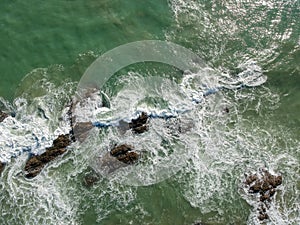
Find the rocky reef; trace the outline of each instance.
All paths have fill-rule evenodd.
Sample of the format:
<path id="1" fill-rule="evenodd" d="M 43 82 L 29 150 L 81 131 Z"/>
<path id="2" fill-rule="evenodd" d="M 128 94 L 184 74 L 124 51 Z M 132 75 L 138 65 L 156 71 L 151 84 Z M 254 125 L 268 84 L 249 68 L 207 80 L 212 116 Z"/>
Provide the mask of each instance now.
<path id="1" fill-rule="evenodd" d="M 69 134 L 65 135 L 59 135 L 57 139 L 54 140 L 52 146 L 47 148 L 45 152 L 40 155 L 34 155 L 30 157 L 25 166 L 25 177 L 28 178 L 32 178 L 38 175 L 47 163 L 51 162 L 59 156 L 63 154 L 67 151 L 66 147 L 70 145 L 70 143 L 71 143 Z"/>
<path id="2" fill-rule="evenodd" d="M 282 184 L 282 177 L 281 175 L 271 174 L 268 170 L 264 169 L 260 169 L 259 172 L 247 174 L 245 175 L 244 186 L 248 193 L 250 195 L 257 198 L 259 203 L 257 208 L 258 214 L 258 219 L 262 221 L 267 220 L 269 217 L 267 211 L 269 207 L 270 202 L 271 202 L 273 197 L 276 192 L 278 186 Z"/>
<path id="3" fill-rule="evenodd" d="M 53 142 L 52 146 L 47 148 L 45 152 L 40 155 L 32 155 L 26 163 L 25 168 L 25 178 L 33 178 L 39 174 L 45 166 L 48 163 L 52 161 L 67 151 L 66 147 L 70 145 L 72 141 L 76 141 L 83 142 L 87 137 L 90 130 L 94 128 L 93 122 L 76 122 L 76 118 L 73 114 L 74 106 L 75 103 L 71 102 L 67 114 L 69 118 L 70 124 L 70 133 L 68 134 L 61 135 L 56 139 Z M 117 168 L 136 163 L 140 156 L 136 151 L 135 153 L 133 146 L 125 144 L 121 144 L 121 145 L 113 147 L 109 153 L 110 157 L 124 165 L 118 165 Z M 132 120 L 126 125 L 127 129 L 131 129 L 134 134 L 140 134 L 148 130 L 148 124 L 147 124 L 149 117 L 146 112 L 142 112 L 138 118 Z M 94 183 L 94 177 L 90 178 L 87 177 L 85 181 L 87 185 Z M 105 164 L 115 164 L 109 160 L 105 159 Z M 7 115 L 4 113 L 3 117 Z M 115 169 L 116 165 L 112 168 Z"/>

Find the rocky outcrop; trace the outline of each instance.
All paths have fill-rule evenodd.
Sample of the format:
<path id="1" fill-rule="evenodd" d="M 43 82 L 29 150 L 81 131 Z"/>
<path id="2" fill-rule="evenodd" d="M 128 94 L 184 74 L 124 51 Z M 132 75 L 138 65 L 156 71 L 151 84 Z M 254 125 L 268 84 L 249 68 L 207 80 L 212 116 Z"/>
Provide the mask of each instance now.
<path id="1" fill-rule="evenodd" d="M 115 157 L 117 159 L 121 162 L 125 163 L 126 164 L 134 164 L 139 158 L 139 154 L 133 151 L 133 146 L 125 144 L 124 144 L 117 146 L 113 148 L 110 152 L 111 156 Z"/>
<path id="2" fill-rule="evenodd" d="M 4 163 L 0 162 L 0 177 L 4 169 L 5 165 Z"/>
<path id="3" fill-rule="evenodd" d="M 9 115 L 5 113 L 0 110 L 0 122 L 1 122 L 6 118 L 9 116 Z"/>
<path id="4" fill-rule="evenodd" d="M 130 123 L 129 122 L 129 127 L 134 133 L 139 134 L 144 132 L 148 130 L 148 126 L 147 122 L 149 117 L 148 117 L 147 113 L 143 112 L 142 112 L 137 119 L 132 119 Z"/>
<path id="5" fill-rule="evenodd" d="M 278 186 L 282 184 L 282 176 L 280 175 L 275 175 L 271 174 L 268 170 L 264 169 L 261 169 L 258 173 L 254 173 L 246 175 L 245 174 L 245 179 L 244 183 L 245 187 L 248 191 L 248 194 L 257 197 L 259 202 L 257 210 L 258 210 L 258 219 L 262 221 L 268 219 L 269 217 L 267 211 L 268 207 L 269 209 L 269 204 L 272 200 L 272 198 L 276 192 Z"/>
<path id="6" fill-rule="evenodd" d="M 66 148 L 71 142 L 68 134 L 66 135 L 59 135 L 59 137 L 53 141 L 52 147 L 46 148 L 46 150 L 43 154 L 39 155 L 35 155 L 29 158 L 30 159 L 26 162 L 25 169 L 25 176 L 28 178 L 32 178 L 38 175 L 44 167 L 45 165 L 59 156 L 63 154 L 67 151 Z"/>

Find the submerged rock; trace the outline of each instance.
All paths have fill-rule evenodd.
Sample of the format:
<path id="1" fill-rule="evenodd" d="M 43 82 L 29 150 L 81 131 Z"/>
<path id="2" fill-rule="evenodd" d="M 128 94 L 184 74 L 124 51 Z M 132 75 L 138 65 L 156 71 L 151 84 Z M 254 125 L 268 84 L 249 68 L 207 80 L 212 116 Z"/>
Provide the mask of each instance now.
<path id="1" fill-rule="evenodd" d="M 99 179 L 98 175 L 94 172 L 95 173 L 90 173 L 85 176 L 83 181 L 83 185 L 88 188 L 89 188 L 95 185 L 99 180 Z"/>
<path id="2" fill-rule="evenodd" d="M 76 123 L 72 129 L 71 134 L 72 132 L 73 141 L 77 141 L 82 142 L 87 138 L 90 130 L 94 128 L 93 124 L 90 122 L 80 122 Z"/>
<path id="3" fill-rule="evenodd" d="M 25 177 L 30 178 L 32 178 L 38 175 L 44 167 L 45 165 L 51 161 L 52 161 L 60 155 L 64 154 L 67 151 L 66 148 L 71 143 L 70 140 L 68 133 L 67 135 L 59 135 L 59 137 L 53 141 L 53 145 L 50 147 L 45 149 L 47 150 L 42 154 L 33 156 L 26 162 L 25 169 L 26 174 Z"/>
<path id="4" fill-rule="evenodd" d="M 147 122 L 149 117 L 148 117 L 147 113 L 143 112 L 142 112 L 137 119 L 132 119 L 130 123 L 129 122 L 129 127 L 134 133 L 139 134 L 144 132 L 148 130 L 148 127 Z"/>
<path id="5" fill-rule="evenodd" d="M 94 127 L 92 123 L 93 122 L 76 122 L 76 118 L 73 114 L 74 110 L 74 108 L 78 102 L 74 100 L 72 100 L 69 105 L 69 110 L 68 108 L 67 114 L 69 121 L 71 130 L 70 131 L 71 140 L 74 142 L 77 141 L 83 142 L 87 137 L 90 130 Z"/>
<path id="6" fill-rule="evenodd" d="M 0 110 L 0 122 L 1 122 L 6 118 L 9 116 L 9 115 L 5 113 Z"/>
<path id="7" fill-rule="evenodd" d="M 267 213 L 267 209 L 269 208 L 269 203 L 271 202 L 272 198 L 276 192 L 276 188 L 280 185 L 282 184 L 282 176 L 280 175 L 275 175 L 271 174 L 268 170 L 264 169 L 263 169 L 258 173 L 254 173 L 246 175 L 245 174 L 245 179 L 244 183 L 245 187 L 248 191 L 248 194 L 257 196 L 258 198 L 259 204 L 257 209 L 258 211 L 258 219 L 262 221 L 268 219 L 269 217 Z"/>
<path id="8" fill-rule="evenodd" d="M 110 152 L 111 155 L 116 158 L 120 161 L 126 164 L 132 164 L 136 162 L 139 158 L 139 154 L 133 151 L 133 146 L 125 144 L 123 144 L 118 146 L 117 146 L 113 148 Z"/>

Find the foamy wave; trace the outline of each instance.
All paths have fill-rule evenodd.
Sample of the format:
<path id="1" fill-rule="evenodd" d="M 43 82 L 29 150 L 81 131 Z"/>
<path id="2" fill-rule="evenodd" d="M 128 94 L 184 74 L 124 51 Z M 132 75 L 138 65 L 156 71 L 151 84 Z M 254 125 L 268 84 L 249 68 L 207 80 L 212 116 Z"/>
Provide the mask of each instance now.
<path id="1" fill-rule="evenodd" d="M 28 98 L 27 93 L 25 94 L 25 98 L 21 96 L 16 99 L 12 105 L 5 103 L 8 107 L 15 115 L 15 117 L 7 117 L 0 125 L 0 133 L 2 137 L 0 144 L 0 162 L 8 162 L 12 159 L 20 155 L 24 152 L 28 152 L 34 154 L 40 154 L 44 151 L 46 147 L 50 147 L 54 138 L 60 134 L 68 133 L 70 129 L 69 123 L 63 111 L 64 107 L 64 102 L 67 102 L 71 89 L 71 83 L 67 83 L 61 87 L 57 88 L 51 83 L 45 80 L 42 80 L 43 85 L 48 87 L 46 94 L 38 97 Z"/>

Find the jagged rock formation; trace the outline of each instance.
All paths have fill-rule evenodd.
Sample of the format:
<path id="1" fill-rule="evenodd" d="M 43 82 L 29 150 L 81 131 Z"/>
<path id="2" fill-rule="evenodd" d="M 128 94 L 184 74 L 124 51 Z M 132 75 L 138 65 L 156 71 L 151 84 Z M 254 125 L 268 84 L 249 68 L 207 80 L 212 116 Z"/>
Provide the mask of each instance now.
<path id="1" fill-rule="evenodd" d="M 148 127 L 147 122 L 149 117 L 148 117 L 147 113 L 143 112 L 142 112 L 140 116 L 136 119 L 132 119 L 130 123 L 129 122 L 129 127 L 134 133 L 139 134 L 144 132 L 148 130 Z"/>
<path id="2" fill-rule="evenodd" d="M 132 164 L 136 162 L 139 158 L 139 154 L 133 151 L 133 146 L 127 145 L 128 144 L 123 144 L 118 146 L 117 146 L 113 148 L 110 152 L 111 155 L 116 158 L 121 162 L 125 163 L 126 164 Z"/>
<path id="3" fill-rule="evenodd" d="M 263 169 L 258 173 L 254 173 L 246 175 L 245 174 L 245 179 L 244 183 L 245 187 L 248 191 L 248 195 L 249 194 L 253 196 L 258 197 L 259 204 L 257 209 L 259 214 L 258 215 L 258 219 L 262 221 L 268 219 L 269 217 L 267 213 L 267 209 L 269 208 L 269 204 L 272 200 L 272 198 L 276 192 L 276 188 L 280 185 L 282 184 L 282 176 L 280 175 L 272 175 L 268 170 L 264 169 Z"/>
<path id="4" fill-rule="evenodd" d="M 5 113 L 0 110 L 0 122 L 1 122 L 6 118 L 9 116 L 9 115 Z"/>
<path id="5" fill-rule="evenodd" d="M 4 163 L 0 162 L 0 177 L 2 172 L 3 172 L 5 165 Z"/>
<path id="6" fill-rule="evenodd" d="M 32 178 L 38 175 L 44 167 L 45 165 L 51 161 L 52 161 L 60 155 L 64 154 L 67 151 L 66 148 L 71 143 L 69 135 L 65 135 L 59 135 L 59 137 L 53 141 L 53 145 L 50 147 L 45 149 L 47 150 L 42 154 L 40 155 L 35 155 L 30 158 L 29 159 L 26 163 L 25 168 L 25 173 L 26 178 Z"/>

